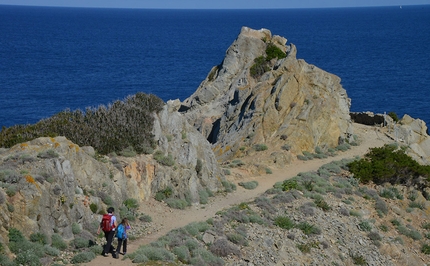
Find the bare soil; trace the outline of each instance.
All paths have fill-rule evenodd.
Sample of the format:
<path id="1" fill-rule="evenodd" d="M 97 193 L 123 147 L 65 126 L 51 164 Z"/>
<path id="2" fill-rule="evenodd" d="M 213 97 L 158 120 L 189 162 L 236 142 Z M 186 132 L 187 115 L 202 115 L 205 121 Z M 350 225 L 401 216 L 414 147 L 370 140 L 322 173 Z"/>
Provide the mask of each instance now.
<path id="1" fill-rule="evenodd" d="M 276 169 L 270 174 L 258 176 L 241 177 L 241 181 L 247 181 L 256 180 L 259 184 L 257 188 L 253 190 L 247 190 L 238 185 L 236 191 L 223 195 L 217 195 L 209 199 L 209 203 L 205 205 L 193 206 L 185 210 L 171 209 L 164 204 L 153 199 L 146 202 L 142 203 L 139 210 L 151 216 L 155 231 L 147 233 L 145 237 L 129 241 L 128 252 L 132 252 L 142 245 L 149 244 L 173 229 L 182 227 L 194 221 L 203 221 L 215 216 L 216 212 L 243 202 L 249 201 L 263 193 L 272 187 L 277 182 L 286 180 L 295 176 L 299 173 L 317 170 L 322 165 L 336 160 L 340 160 L 344 158 L 352 158 L 356 156 L 362 156 L 368 152 L 369 148 L 380 147 L 393 141 L 385 133 L 385 129 L 383 128 L 354 124 L 354 134 L 358 136 L 360 142 L 360 146 L 353 146 L 348 150 L 344 152 L 339 152 L 337 156 L 324 159 L 317 159 L 306 161 L 295 160 L 293 163 L 281 169 Z M 130 260 L 122 260 L 122 256 L 118 259 L 107 257 L 97 256 L 94 260 L 83 265 L 101 266 L 108 265 L 134 265 Z M 237 180 L 229 180 L 234 182 Z"/>

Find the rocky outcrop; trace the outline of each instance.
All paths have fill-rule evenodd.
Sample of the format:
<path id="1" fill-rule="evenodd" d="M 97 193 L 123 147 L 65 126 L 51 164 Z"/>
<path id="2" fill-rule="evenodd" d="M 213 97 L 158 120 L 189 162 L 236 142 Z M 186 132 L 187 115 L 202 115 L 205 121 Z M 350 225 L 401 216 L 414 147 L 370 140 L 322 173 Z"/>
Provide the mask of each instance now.
<path id="1" fill-rule="evenodd" d="M 216 193 L 222 186 L 221 181 L 225 179 L 209 144 L 177 111 L 180 105 L 179 101 L 167 103 L 161 112 L 155 114 L 154 137 L 158 144 L 157 150 L 166 156 L 170 155 L 174 162 L 174 166 L 165 166 L 157 162 L 152 155 L 140 155 L 132 157 L 110 156 L 98 156 L 92 147 L 80 147 L 63 137 L 49 138 L 39 138 L 32 141 L 16 145 L 9 149 L 0 149 L 0 239 L 7 239 L 8 228 L 15 227 L 28 236 L 32 233 L 41 232 L 49 236 L 56 232 L 67 240 L 73 239 L 72 224 L 77 223 L 87 232 L 92 232 L 86 236 L 94 235 L 100 220 L 100 214 L 109 206 L 115 206 L 119 216 L 119 208 L 126 199 L 131 198 L 141 201 L 147 200 L 160 190 L 170 186 L 174 197 L 189 200 L 194 204 L 199 204 L 199 191 L 208 189 Z"/>
<path id="2" fill-rule="evenodd" d="M 275 147 L 279 147 L 286 144 L 291 146 L 290 152 L 314 151 L 316 146 L 325 147 L 335 147 L 341 141 L 348 138 L 352 133 L 349 113 L 350 101 L 345 91 L 340 84 L 340 78 L 296 58 L 297 48 L 292 44 L 286 45 L 287 40 L 279 36 L 273 36 L 268 29 L 254 30 L 243 26 L 240 34 L 234 42 L 228 49 L 222 64 L 214 67 L 195 93 L 182 103 L 181 111 L 187 118 L 210 142 L 217 157 L 221 161 L 233 158 L 238 155 L 243 147 L 251 147 L 256 144 L 264 143 Z M 285 59 L 272 59 L 269 63 L 270 70 L 258 78 L 251 77 L 250 70 L 254 63 L 254 59 L 264 55 L 268 44 L 273 44 L 287 54 Z"/>
<path id="3" fill-rule="evenodd" d="M 430 165 L 430 138 L 428 134 L 428 130 L 426 124 L 423 120 L 419 119 L 414 119 L 408 115 L 404 115 L 402 119 L 395 124 L 389 127 L 389 133 L 393 139 L 403 144 L 407 145 L 409 149 L 407 151 L 408 154 L 421 164 Z"/>

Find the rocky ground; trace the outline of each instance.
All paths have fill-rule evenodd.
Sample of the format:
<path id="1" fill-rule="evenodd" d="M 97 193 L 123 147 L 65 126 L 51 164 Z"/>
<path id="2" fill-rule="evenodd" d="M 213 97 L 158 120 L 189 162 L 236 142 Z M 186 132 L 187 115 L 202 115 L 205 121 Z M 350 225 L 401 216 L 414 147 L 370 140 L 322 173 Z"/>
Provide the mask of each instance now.
<path id="1" fill-rule="evenodd" d="M 252 181 L 258 181 L 259 186 L 249 191 L 240 186 L 233 193 L 219 194 L 210 198 L 208 204 L 191 207 L 185 210 L 170 209 L 165 204 L 152 199 L 142 204 L 139 211 L 152 216 L 152 222 L 148 223 L 135 222 L 131 231 L 134 235 L 129 244 L 129 254 L 140 246 L 153 242 L 173 229 L 183 227 L 193 222 L 211 219 L 225 235 L 232 235 L 244 232 L 246 243 L 232 243 L 232 254 L 223 258 L 227 265 L 352 265 L 356 264 L 369 265 L 429 265 L 430 257 L 421 252 L 422 245 L 428 243 L 429 229 L 422 226 L 429 222 L 429 203 L 419 194 L 415 202 L 422 203 L 421 208 L 409 208 L 411 190 L 400 187 L 396 188 L 403 196 L 403 200 L 379 197 L 378 193 L 384 188 L 372 186 L 362 187 L 353 186 L 345 193 L 328 193 L 322 197 L 331 209 L 325 211 L 315 203 L 318 196 L 297 193 L 281 200 L 276 192 L 268 193 L 275 183 L 291 178 L 300 173 L 315 171 L 322 165 L 343 159 L 363 155 L 372 147 L 378 147 L 393 141 L 385 134 L 384 129 L 354 124 L 354 132 L 362 143 L 334 157 L 305 161 L 295 160 L 283 169 L 274 169 L 272 174 L 256 176 L 248 172 L 246 167 L 239 169 L 235 168 L 228 177 L 233 183 Z M 226 210 L 239 204 L 245 210 L 257 213 L 262 217 L 289 217 L 296 226 L 290 229 L 283 229 L 272 224 L 244 223 L 233 222 L 221 224 L 223 211 L 226 217 Z M 116 259 L 100 256 L 85 265 L 133 265 L 130 259 Z M 262 161 L 269 153 L 259 153 L 247 158 L 241 158 L 245 165 L 253 162 Z M 220 233 L 208 231 L 202 238 L 212 245 Z M 382 216 L 375 204 L 382 200 L 387 208 L 387 213 Z M 332 185 L 339 181 L 332 178 L 330 181 Z"/>

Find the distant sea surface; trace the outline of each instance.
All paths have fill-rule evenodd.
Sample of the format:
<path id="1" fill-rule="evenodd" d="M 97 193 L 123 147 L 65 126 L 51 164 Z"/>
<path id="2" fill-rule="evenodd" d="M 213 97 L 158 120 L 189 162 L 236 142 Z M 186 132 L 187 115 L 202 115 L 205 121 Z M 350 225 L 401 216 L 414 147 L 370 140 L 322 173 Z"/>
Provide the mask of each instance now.
<path id="1" fill-rule="evenodd" d="M 102 9 L 0 6 L 0 126 L 34 123 L 68 108 L 74 110 L 108 104 L 139 92 L 155 94 L 165 101 L 178 98 L 182 101 L 191 95 L 206 77 L 212 67 L 221 63 L 227 49 L 239 35 L 242 25 L 257 29 L 266 28 L 276 35 L 283 36 L 298 47 L 297 57 L 341 78 L 341 82 L 352 102 L 351 111 L 394 112 L 400 117 L 406 114 L 423 120 L 430 126 L 430 5 L 421 6 L 313 9 L 217 10 Z"/>

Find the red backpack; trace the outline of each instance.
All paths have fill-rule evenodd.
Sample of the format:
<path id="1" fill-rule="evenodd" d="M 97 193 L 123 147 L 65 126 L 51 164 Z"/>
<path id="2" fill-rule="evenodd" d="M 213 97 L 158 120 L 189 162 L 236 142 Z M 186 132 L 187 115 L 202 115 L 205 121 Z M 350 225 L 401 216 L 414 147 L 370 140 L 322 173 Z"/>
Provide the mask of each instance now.
<path id="1" fill-rule="evenodd" d="M 111 232 L 114 227 L 114 226 L 111 220 L 112 219 L 112 215 L 108 214 L 104 214 L 101 223 L 101 229 L 105 232 Z"/>

